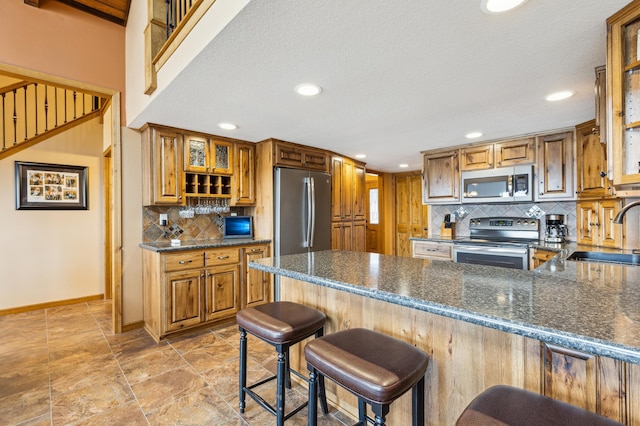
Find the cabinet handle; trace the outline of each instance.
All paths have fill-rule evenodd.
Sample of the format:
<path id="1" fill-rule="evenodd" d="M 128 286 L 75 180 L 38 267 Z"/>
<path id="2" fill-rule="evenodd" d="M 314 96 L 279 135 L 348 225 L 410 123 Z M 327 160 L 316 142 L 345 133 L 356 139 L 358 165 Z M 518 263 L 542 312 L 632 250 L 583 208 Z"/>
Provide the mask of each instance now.
<path id="1" fill-rule="evenodd" d="M 192 260 L 182 260 L 178 262 L 180 265 L 189 264 L 187 263 L 191 263 L 194 261 Z"/>
<path id="2" fill-rule="evenodd" d="M 228 256 L 218 256 L 217 259 L 220 260 L 228 259 L 231 256 L 226 255 Z"/>
<path id="3" fill-rule="evenodd" d="M 257 252 L 262 250 L 258 248 L 255 248 L 250 250 L 252 252 Z"/>
<path id="4" fill-rule="evenodd" d="M 223 288 L 223 286 L 220 282 L 217 286 L 219 289 Z"/>

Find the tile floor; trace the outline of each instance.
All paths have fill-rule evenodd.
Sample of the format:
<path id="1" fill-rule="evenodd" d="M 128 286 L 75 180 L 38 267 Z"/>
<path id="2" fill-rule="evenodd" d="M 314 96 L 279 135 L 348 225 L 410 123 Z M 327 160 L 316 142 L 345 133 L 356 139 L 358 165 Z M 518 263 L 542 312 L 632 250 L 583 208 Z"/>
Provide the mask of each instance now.
<path id="1" fill-rule="evenodd" d="M 276 419 L 247 397 L 247 408 L 242 416 L 238 411 L 238 331 L 235 325 L 201 331 L 157 344 L 141 329 L 117 335 L 111 331 L 111 301 L 97 301 L 0 317 L 0 425 L 274 425 Z M 270 345 L 250 337 L 248 383 L 256 382 L 274 371 L 276 358 Z M 332 409 L 330 414 L 319 419 L 319 424 L 325 426 L 342 426 L 351 422 L 341 413 Z M 288 409 L 306 398 L 305 388 L 299 386 L 287 392 Z M 306 408 L 288 420 L 287 425 L 306 425 Z M 262 386 L 260 392 L 272 405 L 275 399 L 272 382 Z"/>

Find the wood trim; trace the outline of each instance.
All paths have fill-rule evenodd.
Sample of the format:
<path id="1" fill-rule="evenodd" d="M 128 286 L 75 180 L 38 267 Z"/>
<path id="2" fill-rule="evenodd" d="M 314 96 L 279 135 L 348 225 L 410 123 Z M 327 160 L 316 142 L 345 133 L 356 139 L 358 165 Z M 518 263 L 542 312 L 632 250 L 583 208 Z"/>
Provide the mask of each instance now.
<path id="1" fill-rule="evenodd" d="M 112 143 L 112 200 L 113 206 L 112 229 L 111 233 L 112 237 L 111 245 L 112 249 L 112 282 L 113 282 L 112 323 L 113 332 L 118 334 L 123 332 L 123 304 L 122 281 L 123 274 L 122 267 L 123 261 L 122 244 L 122 155 L 121 118 L 120 114 L 121 108 L 121 102 L 120 93 L 115 93 L 112 97 L 112 119 L 111 123 Z"/>
<path id="2" fill-rule="evenodd" d="M 104 287 L 105 299 L 112 299 L 112 241 L 111 237 L 112 207 L 111 197 L 112 191 L 112 164 L 111 145 L 103 152 L 103 177 L 104 199 L 104 222 L 105 226 L 104 233 L 104 260 L 105 272 Z"/>
<path id="3" fill-rule="evenodd" d="M 142 320 L 143 321 L 138 321 L 133 323 L 127 324 L 122 326 L 122 331 L 123 333 L 131 331 L 142 328 L 144 328 L 144 321 Z"/>
<path id="4" fill-rule="evenodd" d="M 61 300 L 56 301 L 37 304 L 23 306 L 19 307 L 0 310 L 0 316 L 2 316 L 33 311 L 38 310 L 70 305 L 92 301 L 104 299 L 104 294 L 98 294 L 96 295 L 88 296 L 77 298 Z"/>

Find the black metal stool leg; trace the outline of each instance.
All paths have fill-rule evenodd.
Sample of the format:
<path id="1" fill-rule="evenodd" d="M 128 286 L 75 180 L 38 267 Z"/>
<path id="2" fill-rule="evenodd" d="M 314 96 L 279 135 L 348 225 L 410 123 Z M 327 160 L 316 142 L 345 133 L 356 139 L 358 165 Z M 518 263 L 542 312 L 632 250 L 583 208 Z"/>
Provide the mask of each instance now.
<path id="1" fill-rule="evenodd" d="M 389 411 L 389 405 L 385 404 L 372 404 L 372 410 L 375 414 L 375 426 L 382 426 L 386 425 L 386 416 Z"/>
<path id="2" fill-rule="evenodd" d="M 276 426 L 283 426 L 285 418 L 285 398 L 286 372 L 287 374 L 286 365 L 286 350 L 278 351 L 277 372 L 277 382 L 276 417 Z"/>
<path id="3" fill-rule="evenodd" d="M 358 425 L 366 426 L 367 424 L 367 407 L 365 402 L 362 398 L 358 398 L 358 405 L 359 421 Z"/>
<path id="4" fill-rule="evenodd" d="M 425 380 L 424 375 L 417 384 L 413 386 L 412 393 L 412 410 L 413 426 L 424 426 L 424 415 L 425 413 L 424 408 L 425 386 Z"/>
<path id="5" fill-rule="evenodd" d="M 245 329 L 240 328 L 240 350 L 239 381 L 239 409 L 240 413 L 244 413 L 245 407 L 245 392 L 246 382 L 247 360 L 247 338 Z"/>
<path id="6" fill-rule="evenodd" d="M 291 379 L 290 366 L 290 362 L 289 349 L 287 348 L 285 353 L 286 365 L 286 381 L 285 385 L 287 389 L 291 389 Z"/>
<path id="7" fill-rule="evenodd" d="M 312 367 L 308 370 L 310 371 L 309 378 L 308 411 L 308 426 L 317 426 L 317 399 L 318 395 L 317 384 L 318 374 L 316 369 Z M 322 378 L 322 375 L 319 377 Z"/>

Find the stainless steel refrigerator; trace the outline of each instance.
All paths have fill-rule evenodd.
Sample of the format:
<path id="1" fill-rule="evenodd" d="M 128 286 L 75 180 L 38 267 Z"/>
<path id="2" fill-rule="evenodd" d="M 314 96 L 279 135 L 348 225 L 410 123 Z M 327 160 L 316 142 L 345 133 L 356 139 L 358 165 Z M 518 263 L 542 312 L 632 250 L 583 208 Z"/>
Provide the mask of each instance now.
<path id="1" fill-rule="evenodd" d="M 331 203 L 331 176 L 327 173 L 276 167 L 274 171 L 274 195 L 275 211 L 274 236 L 275 256 L 313 252 L 331 249 L 331 230 L 330 225 Z"/>

